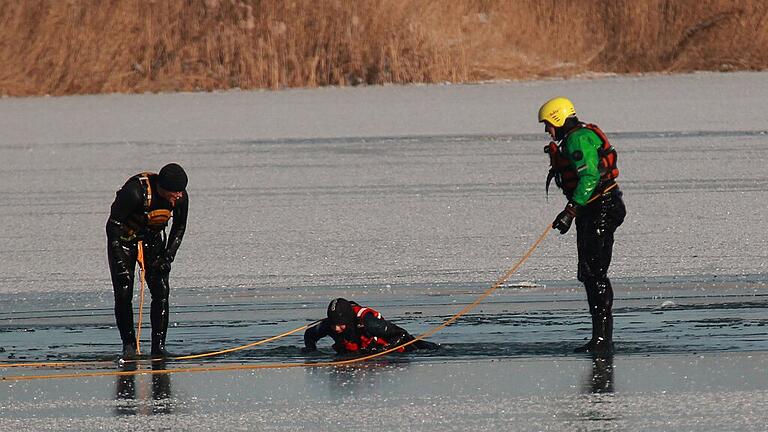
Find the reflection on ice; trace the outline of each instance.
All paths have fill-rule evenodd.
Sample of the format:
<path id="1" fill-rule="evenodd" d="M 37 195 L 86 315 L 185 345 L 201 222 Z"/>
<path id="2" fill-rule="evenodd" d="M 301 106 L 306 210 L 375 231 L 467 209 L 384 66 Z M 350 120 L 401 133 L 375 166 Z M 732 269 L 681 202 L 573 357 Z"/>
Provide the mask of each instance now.
<path id="1" fill-rule="evenodd" d="M 318 387 L 327 387 L 328 392 L 326 396 L 330 401 L 348 397 L 354 397 L 365 392 L 388 387 L 392 385 L 392 379 L 407 370 L 410 362 L 406 359 L 397 359 L 396 361 L 378 360 L 362 364 L 346 366 L 322 368 L 305 368 L 306 375 L 311 384 Z"/>
<path id="2" fill-rule="evenodd" d="M 170 414 L 174 412 L 171 385 L 171 374 L 160 373 L 147 376 L 125 375 L 118 375 L 115 381 L 115 401 L 114 411 L 117 416 Z M 165 370 L 167 366 L 162 362 L 152 362 L 152 370 Z M 134 364 L 129 364 L 122 368 L 127 371 L 135 371 L 138 367 Z"/>
<path id="3" fill-rule="evenodd" d="M 592 356 L 592 367 L 584 386 L 584 393 L 614 393 L 614 379 L 613 354 L 607 354 L 605 355 L 596 355 Z"/>

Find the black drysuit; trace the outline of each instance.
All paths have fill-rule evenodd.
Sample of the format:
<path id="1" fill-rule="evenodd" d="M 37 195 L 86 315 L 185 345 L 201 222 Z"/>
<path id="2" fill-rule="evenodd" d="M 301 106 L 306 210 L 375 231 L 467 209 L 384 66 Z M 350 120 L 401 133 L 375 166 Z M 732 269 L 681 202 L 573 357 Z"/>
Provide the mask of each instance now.
<path id="1" fill-rule="evenodd" d="M 140 240 L 143 244 L 146 282 L 151 295 L 150 317 L 152 329 L 152 353 L 159 353 L 164 349 L 168 322 L 169 304 L 168 306 L 170 264 L 174 259 L 182 240 L 186 228 L 188 208 L 188 196 L 186 192 L 173 206 L 158 194 L 158 178 L 156 174 L 145 175 L 150 187 L 151 199 L 149 208 L 147 208 L 147 197 L 148 189 L 138 176 L 131 177 L 116 194 L 106 226 L 108 258 L 114 293 L 116 322 L 123 344 L 135 345 L 135 339 L 132 304 L 135 268 L 138 252 L 137 244 Z M 167 239 L 164 239 L 167 220 L 163 223 L 152 221 L 150 215 L 159 212 L 171 213 L 173 222 Z"/>
<path id="2" fill-rule="evenodd" d="M 365 314 L 356 324 L 348 325 L 345 331 L 340 334 L 333 331 L 334 324 L 327 318 L 322 320 L 318 325 L 308 328 L 304 335 L 305 351 L 315 351 L 317 342 L 328 335 L 334 340 L 333 348 L 339 354 L 351 354 L 355 353 L 364 354 L 370 353 L 391 348 L 415 339 L 407 331 L 392 323 L 382 318 L 378 318 L 373 314 Z M 404 348 L 405 352 L 417 349 L 425 349 L 430 350 L 437 349 L 440 345 L 424 340 L 420 340 Z M 370 339 L 377 338 L 387 342 L 383 346 L 372 341 L 367 347 L 363 347 L 365 338 Z M 357 349 L 352 348 L 356 345 Z"/>

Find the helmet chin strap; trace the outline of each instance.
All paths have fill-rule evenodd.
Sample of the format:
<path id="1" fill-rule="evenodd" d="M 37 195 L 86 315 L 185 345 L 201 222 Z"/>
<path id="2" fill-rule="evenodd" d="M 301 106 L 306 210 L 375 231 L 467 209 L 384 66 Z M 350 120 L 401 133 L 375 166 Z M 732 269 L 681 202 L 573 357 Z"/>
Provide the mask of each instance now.
<path id="1" fill-rule="evenodd" d="M 565 123 L 560 127 L 555 129 L 555 140 L 559 142 L 563 140 L 569 133 L 577 127 L 580 123 L 579 119 L 575 115 L 566 119 Z"/>

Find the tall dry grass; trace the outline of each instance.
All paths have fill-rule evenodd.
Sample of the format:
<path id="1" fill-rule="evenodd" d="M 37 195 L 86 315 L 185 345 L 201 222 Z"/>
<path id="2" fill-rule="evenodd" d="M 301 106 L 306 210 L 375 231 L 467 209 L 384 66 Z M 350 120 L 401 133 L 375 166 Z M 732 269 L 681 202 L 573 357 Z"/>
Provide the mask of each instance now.
<path id="1" fill-rule="evenodd" d="M 0 0 L 0 94 L 15 95 L 64 94 L 225 89 L 426 82 L 565 76 L 593 71 L 623 73 L 657 71 L 764 69 L 768 63 L 768 2 L 757 0 L 497 0 L 23 0 Z"/>

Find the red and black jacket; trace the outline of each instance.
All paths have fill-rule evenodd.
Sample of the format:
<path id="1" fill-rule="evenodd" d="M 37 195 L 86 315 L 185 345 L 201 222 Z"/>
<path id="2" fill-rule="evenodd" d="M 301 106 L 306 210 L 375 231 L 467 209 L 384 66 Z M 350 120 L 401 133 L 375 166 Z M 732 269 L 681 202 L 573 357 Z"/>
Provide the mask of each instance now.
<path id="1" fill-rule="evenodd" d="M 355 302 L 351 302 L 355 316 L 354 321 L 343 333 L 339 334 L 334 331 L 334 325 L 331 320 L 326 318 L 318 325 L 307 329 L 304 336 L 305 346 L 307 350 L 315 350 L 317 342 L 323 337 L 330 336 L 335 341 L 333 348 L 340 354 L 369 352 L 378 347 L 384 349 L 389 348 L 391 344 L 399 344 L 411 336 L 403 329 L 384 319 L 380 313 L 371 308 L 361 306 Z M 404 351 L 403 348 L 397 351 Z"/>
<path id="2" fill-rule="evenodd" d="M 563 147 L 563 143 L 558 144 L 554 142 L 550 142 L 545 148 L 545 152 L 549 154 L 550 160 L 550 170 L 547 178 L 546 187 L 547 193 L 551 179 L 554 179 L 556 184 L 569 199 L 578 185 L 579 179 L 577 171 L 565 153 Z M 597 125 L 589 123 L 580 123 L 577 128 L 585 128 L 595 133 L 601 141 L 602 145 L 598 150 L 598 156 L 599 158 L 598 167 L 600 174 L 600 184 L 595 191 L 596 194 L 602 193 L 606 187 L 614 183 L 619 174 L 617 166 L 617 153 L 605 134 Z"/>

